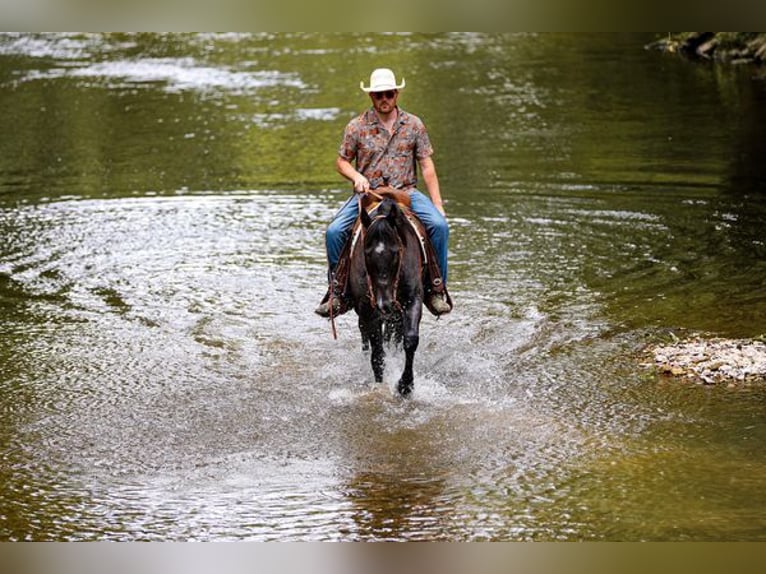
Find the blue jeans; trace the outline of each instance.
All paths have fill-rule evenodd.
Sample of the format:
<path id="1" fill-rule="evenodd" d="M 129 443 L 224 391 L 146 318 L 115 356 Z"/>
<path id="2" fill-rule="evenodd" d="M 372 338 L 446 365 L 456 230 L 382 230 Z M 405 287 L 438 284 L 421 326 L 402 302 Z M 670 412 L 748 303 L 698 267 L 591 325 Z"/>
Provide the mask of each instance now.
<path id="1" fill-rule="evenodd" d="M 413 188 L 409 193 L 411 200 L 411 208 L 424 225 L 436 253 L 444 284 L 447 285 L 447 259 L 449 228 L 445 218 L 425 195 Z M 358 215 L 358 201 L 356 195 L 352 195 L 340 209 L 327 228 L 325 237 L 328 260 L 331 270 L 335 269 L 354 222 Z"/>

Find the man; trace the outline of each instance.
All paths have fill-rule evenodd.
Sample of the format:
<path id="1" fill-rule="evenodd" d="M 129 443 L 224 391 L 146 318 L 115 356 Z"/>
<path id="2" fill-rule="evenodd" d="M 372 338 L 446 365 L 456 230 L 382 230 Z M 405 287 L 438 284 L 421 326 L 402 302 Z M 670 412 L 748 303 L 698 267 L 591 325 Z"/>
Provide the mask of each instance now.
<path id="1" fill-rule="evenodd" d="M 447 280 L 447 249 L 449 232 L 432 155 L 433 151 L 425 126 L 418 117 L 403 110 L 397 106 L 399 90 L 405 87 L 404 79 L 399 85 L 391 69 L 382 68 L 372 71 L 369 88 L 360 82 L 361 89 L 370 95 L 372 107 L 350 121 L 346 127 L 336 160 L 336 170 L 352 183 L 355 193 L 364 193 L 384 185 L 408 191 L 411 199 L 411 208 L 424 225 L 436 253 L 445 287 Z M 338 288 L 333 280 L 335 269 L 354 222 L 358 215 L 358 201 L 353 195 L 340 209 L 328 227 L 326 234 L 326 245 L 332 286 Z M 330 316 L 330 301 L 334 315 L 340 311 L 340 294 L 336 291 L 333 297 L 321 304 L 314 312 L 325 317 Z M 451 309 L 443 294 L 434 293 L 429 303 L 437 314 L 449 313 Z M 431 200 L 417 189 L 417 166 L 418 165 Z"/>

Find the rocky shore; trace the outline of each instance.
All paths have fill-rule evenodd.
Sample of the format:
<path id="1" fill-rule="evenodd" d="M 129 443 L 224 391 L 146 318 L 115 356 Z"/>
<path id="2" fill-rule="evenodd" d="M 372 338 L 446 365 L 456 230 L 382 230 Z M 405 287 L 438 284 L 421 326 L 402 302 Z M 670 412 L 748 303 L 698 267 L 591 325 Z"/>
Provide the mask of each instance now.
<path id="1" fill-rule="evenodd" d="M 766 382 L 766 344 L 762 340 L 744 339 L 705 338 L 697 336 L 686 340 L 653 346 L 647 350 L 652 360 L 643 366 L 656 368 L 661 374 L 703 384 L 726 384 L 730 386 L 759 382 Z"/>
<path id="2" fill-rule="evenodd" d="M 735 63 L 747 63 L 766 64 L 766 33 L 758 32 L 683 32 L 669 34 L 668 36 L 650 44 L 646 47 L 672 53 L 678 53 L 684 56 L 695 59 L 703 59 Z"/>

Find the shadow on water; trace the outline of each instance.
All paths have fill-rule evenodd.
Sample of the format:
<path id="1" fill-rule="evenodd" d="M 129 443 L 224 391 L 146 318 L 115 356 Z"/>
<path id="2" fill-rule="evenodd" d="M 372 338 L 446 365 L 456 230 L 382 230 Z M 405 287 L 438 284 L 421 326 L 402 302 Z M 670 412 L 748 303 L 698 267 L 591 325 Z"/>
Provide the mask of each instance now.
<path id="1" fill-rule="evenodd" d="M 0 128 L 19 137 L 0 139 L 0 306 L 3 343 L 0 358 L 0 540 L 762 540 L 766 534 L 764 388 L 704 387 L 665 380 L 640 367 L 642 348 L 674 328 L 752 337 L 763 331 L 763 246 L 762 85 L 746 76 L 646 52 L 642 35 L 71 35 L 0 35 Z M 323 228 L 348 193 L 330 169 L 343 125 L 367 103 L 355 86 L 383 58 L 408 78 L 401 102 L 429 124 L 451 226 L 451 291 L 458 305 L 448 317 L 424 317 L 413 398 L 402 401 L 393 390 L 402 357 L 393 351 L 383 385 L 374 383 L 352 313 L 338 319 L 339 340 L 312 311 L 324 288 Z"/>

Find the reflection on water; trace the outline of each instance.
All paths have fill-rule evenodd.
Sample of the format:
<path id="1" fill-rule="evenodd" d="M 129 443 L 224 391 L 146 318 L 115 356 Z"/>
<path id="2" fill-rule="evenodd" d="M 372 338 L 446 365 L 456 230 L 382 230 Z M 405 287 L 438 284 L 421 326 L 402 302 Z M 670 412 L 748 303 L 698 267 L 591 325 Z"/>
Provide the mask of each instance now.
<path id="1" fill-rule="evenodd" d="M 703 388 L 660 379 L 638 367 L 642 346 L 672 330 L 708 330 L 737 337 L 761 334 L 766 313 L 764 249 L 763 88 L 746 69 L 698 65 L 644 51 L 642 35 L 67 35 L 0 35 L 0 202 L 0 302 L 3 345 L 0 349 L 0 538 L 7 540 L 760 540 L 766 532 L 764 391 L 761 387 Z M 383 385 L 375 385 L 351 314 L 338 319 L 339 341 L 313 312 L 324 275 L 323 229 L 348 192 L 331 168 L 342 126 L 367 103 L 355 87 L 382 59 L 392 64 L 409 82 L 400 102 L 429 124 L 451 225 L 451 289 L 458 308 L 440 320 L 424 317 L 413 398 L 401 401 L 393 390 L 402 357 L 393 353 Z"/>

